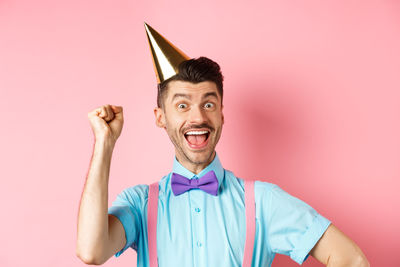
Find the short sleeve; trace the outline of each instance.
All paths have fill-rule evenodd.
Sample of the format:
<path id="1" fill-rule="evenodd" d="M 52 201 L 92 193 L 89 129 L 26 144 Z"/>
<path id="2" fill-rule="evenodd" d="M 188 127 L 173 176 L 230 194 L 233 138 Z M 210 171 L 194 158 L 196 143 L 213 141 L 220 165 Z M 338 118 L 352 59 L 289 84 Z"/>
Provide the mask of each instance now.
<path id="1" fill-rule="evenodd" d="M 269 244 L 273 252 L 290 256 L 292 260 L 301 265 L 308 257 L 310 251 L 321 237 L 331 223 L 328 219 L 319 214 L 316 210 L 301 200 L 289 194 L 276 185 L 272 185 L 265 199 L 268 209 L 268 223 L 267 227 Z"/>
<path id="2" fill-rule="evenodd" d="M 124 247 L 114 255 L 117 257 L 121 255 L 127 248 L 131 247 L 137 251 L 137 243 L 139 234 L 141 227 L 141 214 L 138 208 L 139 196 L 135 192 L 133 188 L 127 188 L 117 195 L 116 199 L 113 201 L 112 205 L 108 210 L 108 214 L 114 215 L 119 219 L 123 226 L 125 231 L 126 243 Z"/>

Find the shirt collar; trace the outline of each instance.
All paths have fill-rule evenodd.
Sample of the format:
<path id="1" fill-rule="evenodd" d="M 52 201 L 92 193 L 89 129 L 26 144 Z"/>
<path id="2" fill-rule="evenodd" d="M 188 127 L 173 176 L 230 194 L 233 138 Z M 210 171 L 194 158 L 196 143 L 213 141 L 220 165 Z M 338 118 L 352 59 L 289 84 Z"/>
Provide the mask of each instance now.
<path id="1" fill-rule="evenodd" d="M 224 176 L 224 170 L 219 159 L 217 152 L 216 151 L 215 156 L 215 157 L 212 162 L 197 175 L 186 169 L 177 159 L 175 155 L 174 158 L 172 172 L 182 175 L 188 178 L 188 179 L 192 179 L 196 177 L 201 177 L 208 172 L 212 170 L 214 171 L 218 180 L 218 188 L 219 188 L 223 180 Z"/>

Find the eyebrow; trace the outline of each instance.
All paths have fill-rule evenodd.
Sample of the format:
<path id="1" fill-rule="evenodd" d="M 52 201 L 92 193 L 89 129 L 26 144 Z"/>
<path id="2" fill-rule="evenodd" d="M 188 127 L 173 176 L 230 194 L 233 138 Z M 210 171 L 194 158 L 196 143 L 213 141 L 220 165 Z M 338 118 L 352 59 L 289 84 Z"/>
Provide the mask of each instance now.
<path id="1" fill-rule="evenodd" d="M 191 96 L 186 94 L 178 93 L 176 93 L 172 98 L 171 102 L 173 102 L 176 98 L 183 97 L 189 99 L 191 99 Z"/>
<path id="2" fill-rule="evenodd" d="M 171 102 L 173 102 L 176 98 L 181 97 L 187 98 L 187 99 L 191 100 L 191 95 L 180 93 L 176 93 L 172 98 Z M 202 97 L 202 99 L 204 99 L 208 97 L 213 96 L 218 99 L 218 96 L 216 92 L 209 92 L 205 94 Z"/>
<path id="3" fill-rule="evenodd" d="M 203 95 L 202 99 L 204 99 L 210 96 L 213 96 L 218 99 L 218 96 L 216 92 L 210 92 L 206 93 L 205 95 Z"/>

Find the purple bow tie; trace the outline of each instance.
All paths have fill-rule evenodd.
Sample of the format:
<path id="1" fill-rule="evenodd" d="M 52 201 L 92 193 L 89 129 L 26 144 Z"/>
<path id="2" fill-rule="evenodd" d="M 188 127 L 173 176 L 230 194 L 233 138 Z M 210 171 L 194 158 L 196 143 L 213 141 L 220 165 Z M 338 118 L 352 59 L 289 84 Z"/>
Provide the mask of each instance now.
<path id="1" fill-rule="evenodd" d="M 185 192 L 194 188 L 198 188 L 208 193 L 216 196 L 218 191 L 218 180 L 216 176 L 214 171 L 210 171 L 198 179 L 189 179 L 183 176 L 176 173 L 172 173 L 171 184 L 172 190 L 175 196 L 179 195 Z"/>

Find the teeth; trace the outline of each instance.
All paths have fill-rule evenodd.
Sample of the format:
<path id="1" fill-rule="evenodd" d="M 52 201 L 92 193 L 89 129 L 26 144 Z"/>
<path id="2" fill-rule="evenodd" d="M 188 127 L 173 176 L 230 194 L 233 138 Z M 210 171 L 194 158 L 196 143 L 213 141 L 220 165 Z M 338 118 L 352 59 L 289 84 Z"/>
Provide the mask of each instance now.
<path id="1" fill-rule="evenodd" d="M 190 131 L 185 134 L 187 135 L 200 135 L 208 133 L 208 131 Z"/>

